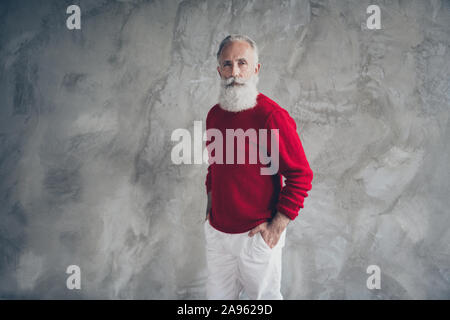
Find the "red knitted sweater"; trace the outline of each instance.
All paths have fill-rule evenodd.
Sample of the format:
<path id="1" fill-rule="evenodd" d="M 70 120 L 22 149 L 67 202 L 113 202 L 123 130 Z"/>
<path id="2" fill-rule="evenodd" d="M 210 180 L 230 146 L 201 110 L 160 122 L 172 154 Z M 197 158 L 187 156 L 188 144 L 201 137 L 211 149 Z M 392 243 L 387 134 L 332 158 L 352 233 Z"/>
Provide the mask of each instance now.
<path id="1" fill-rule="evenodd" d="M 303 207 L 304 199 L 308 196 L 307 192 L 312 188 L 313 173 L 306 158 L 297 130 L 296 123 L 286 110 L 264 95 L 260 93 L 257 98 L 257 104 L 252 108 L 237 112 L 226 111 L 217 104 L 209 110 L 206 121 L 206 130 L 214 128 L 221 131 L 223 137 L 223 164 L 217 163 L 211 163 L 211 156 L 217 154 L 213 147 L 209 146 L 214 140 L 209 136 L 206 143 L 210 160 L 205 183 L 207 193 L 211 192 L 212 198 L 210 216 L 210 224 L 220 231 L 228 233 L 242 233 L 248 231 L 261 223 L 268 221 L 279 211 L 287 216 L 292 220 L 298 216 L 298 211 Z M 239 164 L 237 160 L 236 145 L 234 154 L 235 160 L 231 163 L 226 163 L 226 129 L 240 129 L 244 131 L 250 128 L 256 129 L 257 133 L 259 129 L 267 129 L 267 144 L 262 145 L 258 135 L 257 140 L 252 142 L 247 137 L 245 141 L 245 164 Z M 255 143 L 262 148 L 267 148 L 267 154 L 272 156 L 271 129 L 278 129 L 278 143 L 279 155 L 278 171 L 273 175 L 261 175 L 260 167 L 269 167 L 271 164 L 263 165 L 259 159 L 257 163 L 250 163 L 248 153 L 250 143 Z M 286 178 L 283 186 L 282 176 Z"/>

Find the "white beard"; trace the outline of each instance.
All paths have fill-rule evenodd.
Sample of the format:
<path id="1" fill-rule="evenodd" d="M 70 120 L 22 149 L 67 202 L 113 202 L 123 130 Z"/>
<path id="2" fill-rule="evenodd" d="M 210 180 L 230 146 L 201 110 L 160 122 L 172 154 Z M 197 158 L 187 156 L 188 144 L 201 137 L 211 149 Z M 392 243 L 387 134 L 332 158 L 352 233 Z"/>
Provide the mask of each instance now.
<path id="1" fill-rule="evenodd" d="M 252 108 L 256 105 L 256 99 L 258 95 L 257 84 L 259 79 L 258 74 L 254 74 L 250 79 L 246 80 L 231 77 L 227 79 L 221 79 L 221 87 L 219 97 L 219 103 L 220 107 L 227 111 L 233 112 L 237 112 Z M 235 82 L 244 85 L 229 85 L 233 82 Z"/>

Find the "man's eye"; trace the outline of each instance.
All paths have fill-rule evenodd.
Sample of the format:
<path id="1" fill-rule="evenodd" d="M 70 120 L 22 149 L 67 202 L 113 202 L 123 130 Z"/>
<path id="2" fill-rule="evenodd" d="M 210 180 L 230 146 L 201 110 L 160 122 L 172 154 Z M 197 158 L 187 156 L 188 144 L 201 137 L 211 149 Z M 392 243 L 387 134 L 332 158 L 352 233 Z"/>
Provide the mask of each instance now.
<path id="1" fill-rule="evenodd" d="M 228 63 L 224 63 L 223 67 L 224 66 L 225 67 L 226 66 L 230 66 L 232 64 Z"/>
<path id="2" fill-rule="evenodd" d="M 242 65 L 247 63 L 245 61 L 242 61 L 238 62 Z"/>

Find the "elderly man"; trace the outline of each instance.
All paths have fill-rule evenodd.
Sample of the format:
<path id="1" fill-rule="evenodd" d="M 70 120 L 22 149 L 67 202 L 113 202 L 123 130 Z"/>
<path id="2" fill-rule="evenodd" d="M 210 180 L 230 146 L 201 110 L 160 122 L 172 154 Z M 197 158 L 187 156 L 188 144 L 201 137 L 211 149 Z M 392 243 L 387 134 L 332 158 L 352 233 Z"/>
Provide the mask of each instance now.
<path id="1" fill-rule="evenodd" d="M 225 163 L 209 162 L 208 171 L 205 182 L 208 199 L 205 223 L 206 253 L 208 272 L 206 291 L 208 299 L 238 299 L 243 289 L 250 299 L 283 299 L 280 288 L 281 282 L 282 249 L 285 243 L 286 229 L 289 222 L 297 217 L 300 209 L 312 186 L 313 173 L 306 158 L 297 130 L 295 122 L 288 112 L 266 96 L 258 92 L 257 85 L 260 67 L 257 47 L 254 41 L 243 35 L 230 35 L 221 42 L 217 55 L 218 65 L 217 69 L 221 79 L 221 89 L 218 103 L 210 109 L 206 121 L 207 132 L 211 129 L 218 129 L 225 137 L 226 129 L 259 130 L 264 129 L 277 131 L 276 146 L 271 143 L 263 143 L 264 139 L 245 141 L 244 150 L 250 150 L 249 146 L 253 143 L 273 154 L 274 147 L 278 152 L 278 171 L 272 175 L 265 175 L 259 170 L 267 165 L 260 163 Z M 206 143 L 210 159 L 215 155 L 209 146 L 212 142 L 209 137 Z M 220 150 L 224 155 L 235 147 L 225 146 Z M 284 187 L 282 177 L 286 177 Z"/>

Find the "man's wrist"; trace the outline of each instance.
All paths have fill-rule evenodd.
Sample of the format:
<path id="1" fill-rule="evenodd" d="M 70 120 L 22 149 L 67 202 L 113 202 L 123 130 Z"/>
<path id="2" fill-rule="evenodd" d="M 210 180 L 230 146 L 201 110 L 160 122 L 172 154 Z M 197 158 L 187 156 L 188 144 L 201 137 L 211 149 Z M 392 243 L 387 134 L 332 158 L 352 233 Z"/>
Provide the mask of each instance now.
<path id="1" fill-rule="evenodd" d="M 288 216 L 278 211 L 271 221 L 270 223 L 277 231 L 282 232 L 283 232 L 291 220 Z"/>

